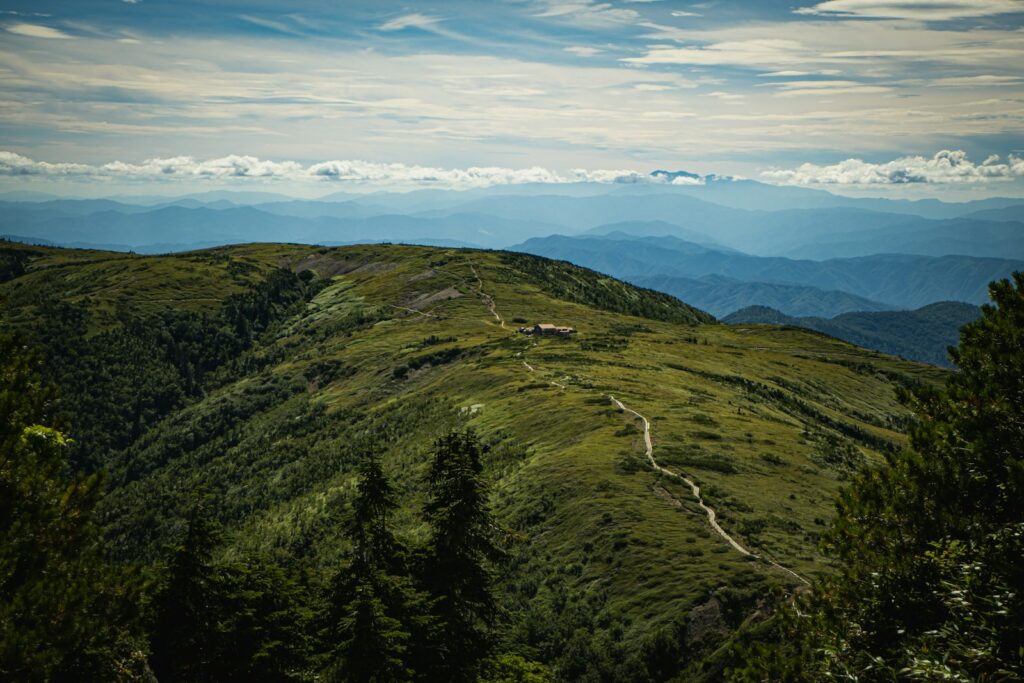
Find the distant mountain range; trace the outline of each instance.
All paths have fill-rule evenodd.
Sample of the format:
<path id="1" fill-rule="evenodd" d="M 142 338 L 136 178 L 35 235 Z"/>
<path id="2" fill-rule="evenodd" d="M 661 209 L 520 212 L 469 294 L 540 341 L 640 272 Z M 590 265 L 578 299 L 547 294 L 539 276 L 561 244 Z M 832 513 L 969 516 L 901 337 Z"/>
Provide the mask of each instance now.
<path id="1" fill-rule="evenodd" d="M 433 190 L 363 194 L 335 193 L 319 200 L 295 199 L 272 193 L 214 192 L 182 197 L 149 197 L 109 199 L 48 199 L 37 194 L 6 195 L 19 201 L 0 201 L 0 232 L 48 239 L 58 243 L 118 244 L 139 250 L 156 244 L 190 246 L 197 244 L 284 240 L 301 242 L 410 241 L 428 239 L 493 248 L 509 247 L 531 237 L 558 234 L 623 232 L 636 236 L 673 236 L 692 242 L 743 251 L 755 255 L 824 259 L 888 253 L 904 253 L 937 256 L 951 254 L 1024 259 L 1024 199 L 993 199 L 958 204 L 841 197 L 823 191 L 783 187 L 665 171 L 664 177 L 703 180 L 703 185 L 636 184 L 543 184 L 508 186 L 463 191 Z"/>
<path id="2" fill-rule="evenodd" d="M 723 322 L 734 324 L 763 323 L 798 327 L 815 330 L 858 345 L 911 359 L 949 367 L 951 363 L 946 348 L 958 345 L 960 327 L 979 318 L 982 312 L 979 307 L 959 302 L 940 302 L 910 311 L 868 312 L 846 313 L 832 318 L 788 316 L 775 309 L 763 306 L 751 306 L 735 312 L 723 318 Z"/>
<path id="3" fill-rule="evenodd" d="M 987 302 L 987 286 L 991 281 L 1008 277 L 1016 270 L 1024 270 L 1024 262 L 1005 259 L 958 256 L 935 257 L 898 254 L 886 254 L 819 261 L 757 256 L 719 250 L 668 238 L 638 238 L 618 234 L 603 236 L 566 237 L 558 235 L 528 240 L 514 249 L 552 258 L 566 260 L 650 287 L 664 286 L 674 294 L 693 284 L 671 281 L 672 277 L 694 280 L 718 275 L 734 282 L 791 286 L 816 289 L 822 303 L 822 314 L 831 316 L 851 309 L 825 307 L 827 301 L 851 301 L 828 292 L 841 292 L 865 300 L 854 304 L 865 310 L 883 310 L 887 308 L 915 308 L 935 302 L 948 300 L 979 304 Z M 794 301 L 813 293 L 798 289 L 776 289 L 778 307 L 788 315 L 805 315 L 805 309 L 787 302 L 790 298 Z M 760 287 L 730 288 L 729 296 L 733 303 L 755 304 L 765 290 Z M 722 310 L 722 303 L 708 308 Z"/>
<path id="4" fill-rule="evenodd" d="M 829 316 L 852 311 L 880 311 L 891 310 L 896 307 L 836 290 L 824 290 L 812 287 L 759 282 L 746 282 L 717 275 L 706 275 L 695 279 L 665 275 L 635 276 L 628 278 L 633 284 L 668 293 L 718 317 L 758 304 L 784 310 L 791 316 Z"/>
<path id="5" fill-rule="evenodd" d="M 651 174 L 662 182 L 607 184 L 588 183 L 511 185 L 459 191 L 437 189 L 360 194 L 342 190 L 313 200 L 269 192 L 216 191 L 176 197 L 158 196 L 70 199 L 29 192 L 0 194 L 0 234 L 29 242 L 145 253 L 164 253 L 246 242 L 284 242 L 330 245 L 395 242 L 434 246 L 511 249 L 576 263 L 674 296 L 720 317 L 751 306 L 767 306 L 789 317 L 831 320 L 842 314 L 915 309 L 942 301 L 986 303 L 988 283 L 1024 269 L 1024 198 L 997 198 L 960 203 L 841 197 L 821 190 L 774 186 L 752 181 L 666 170 Z M 884 342 L 846 332 L 838 335 L 878 348 Z"/>

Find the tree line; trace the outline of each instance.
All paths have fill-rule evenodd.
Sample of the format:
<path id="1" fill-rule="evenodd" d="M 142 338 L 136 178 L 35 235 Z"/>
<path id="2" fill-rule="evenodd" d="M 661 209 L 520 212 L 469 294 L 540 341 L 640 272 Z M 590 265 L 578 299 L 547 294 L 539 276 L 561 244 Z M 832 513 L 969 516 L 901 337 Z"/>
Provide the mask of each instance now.
<path id="1" fill-rule="evenodd" d="M 73 473 L 68 466 L 69 438 L 45 422 L 55 394 L 38 378 L 39 356 L 10 336 L 0 337 L 0 535 L 0 679 L 32 681 L 157 680 L 164 682 L 325 680 L 330 681 L 477 681 L 487 667 L 542 681 L 550 679 L 544 667 L 513 656 L 495 656 L 497 610 L 493 585 L 493 569 L 502 559 L 499 530 L 490 516 L 481 461 L 483 446 L 473 430 L 451 431 L 436 442 L 426 482 L 430 493 L 421 515 L 427 530 L 423 543 L 410 547 L 395 535 L 391 520 L 400 496 L 386 475 L 376 449 L 368 447 L 358 467 L 358 483 L 344 532 L 350 548 L 325 589 L 265 558 L 217 559 L 223 533 L 198 502 L 181 524 L 181 533 L 156 574 L 106 560 L 93 512 L 102 490 L 101 475 Z"/>
<path id="2" fill-rule="evenodd" d="M 0 680 L 23 681 L 488 681 L 549 681 L 554 677 L 543 665 L 524 659 L 502 638 L 503 616 L 495 596 L 494 575 L 503 560 L 501 535 L 488 510 L 480 440 L 471 431 L 454 431 L 435 441 L 425 484 L 428 497 L 420 512 L 421 542 L 407 543 L 394 532 L 393 518 L 401 500 L 370 441 L 359 459 L 357 488 L 343 523 L 348 548 L 326 584 L 300 566 L 283 566 L 274 556 L 226 556 L 222 533 L 201 500 L 191 507 L 157 567 L 111 561 L 95 514 L 103 492 L 103 474 L 77 467 L 74 442 L 55 391 L 41 376 L 42 356 L 11 335 L 0 335 Z M 1024 407 L 1024 274 L 995 285 L 980 320 L 965 327 L 953 356 L 959 369 L 942 388 L 903 388 L 901 397 L 916 410 L 909 448 L 887 453 L 885 466 L 860 470 L 842 494 L 824 543 L 836 570 L 797 598 L 777 600 L 781 607 L 769 618 L 751 618 L 730 646 L 715 653 L 717 678 L 745 681 L 917 680 L 1008 681 L 1024 678 Z M 668 638 L 648 669 L 682 681 L 676 640 Z"/>

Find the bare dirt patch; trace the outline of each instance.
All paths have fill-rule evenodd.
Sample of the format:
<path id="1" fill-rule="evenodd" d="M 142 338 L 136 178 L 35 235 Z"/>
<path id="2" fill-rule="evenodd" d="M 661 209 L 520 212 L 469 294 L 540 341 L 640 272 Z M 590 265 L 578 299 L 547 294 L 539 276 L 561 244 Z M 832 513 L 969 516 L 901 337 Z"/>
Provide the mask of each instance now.
<path id="1" fill-rule="evenodd" d="M 453 287 L 450 287 L 431 294 L 423 294 L 404 304 L 407 308 L 415 310 L 421 310 L 431 305 L 464 296 L 459 290 Z"/>

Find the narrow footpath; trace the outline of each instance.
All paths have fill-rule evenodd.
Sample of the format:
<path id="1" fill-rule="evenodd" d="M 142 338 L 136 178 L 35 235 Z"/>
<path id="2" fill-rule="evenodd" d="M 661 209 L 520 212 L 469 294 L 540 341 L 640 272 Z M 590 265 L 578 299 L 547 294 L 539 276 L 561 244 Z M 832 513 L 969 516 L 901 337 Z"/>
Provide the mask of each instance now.
<path id="1" fill-rule="evenodd" d="M 632 415 L 642 423 L 645 454 L 651 466 L 661 474 L 685 483 L 690 489 L 699 506 L 705 513 L 711 528 L 735 550 L 745 556 L 752 557 L 786 573 L 805 585 L 810 585 L 810 581 L 794 571 L 770 559 L 749 551 L 725 531 L 718 522 L 716 512 L 704 502 L 699 487 L 690 479 L 663 466 L 655 460 L 650 431 L 650 424 L 647 418 L 638 412 L 626 406 L 609 393 L 608 398 L 622 411 Z M 481 300 L 503 329 L 507 329 L 503 317 L 498 313 L 494 298 L 484 291 L 482 281 L 474 265 L 470 262 L 470 267 L 477 282 L 477 293 Z M 528 372 L 535 373 L 536 369 L 523 358 L 522 363 Z M 567 386 L 555 381 L 549 383 L 564 390 Z"/>
<path id="2" fill-rule="evenodd" d="M 645 454 L 650 464 L 657 472 L 686 484 L 690 489 L 700 508 L 706 513 L 709 523 L 713 530 L 738 552 L 765 562 L 770 565 L 788 574 L 806 585 L 810 585 L 810 581 L 792 570 L 768 558 L 755 554 L 748 550 L 727 533 L 718 523 L 715 511 L 705 503 L 700 493 L 700 488 L 690 479 L 659 464 L 653 454 L 653 445 L 650 434 L 650 424 L 647 418 L 638 412 L 626 406 L 613 396 L 608 395 L 611 401 L 621 410 L 632 415 L 642 422 Z"/>

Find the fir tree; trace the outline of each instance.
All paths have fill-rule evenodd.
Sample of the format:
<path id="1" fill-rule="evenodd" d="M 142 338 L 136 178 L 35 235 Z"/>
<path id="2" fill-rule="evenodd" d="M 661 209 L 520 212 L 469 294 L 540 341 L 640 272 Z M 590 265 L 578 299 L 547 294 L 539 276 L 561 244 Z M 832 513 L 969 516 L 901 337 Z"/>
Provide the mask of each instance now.
<path id="1" fill-rule="evenodd" d="M 191 513 L 180 542 L 172 546 L 167 565 L 166 579 L 154 597 L 150 664 L 161 682 L 180 682 L 254 683 L 291 680 L 297 676 L 308 653 L 303 628 L 306 622 L 302 606 L 306 601 L 301 586 L 276 564 L 259 558 L 229 563 L 214 563 L 213 554 L 222 541 L 219 528 L 197 507 Z"/>
<path id="2" fill-rule="evenodd" d="M 161 683 L 190 682 L 200 683 L 211 680 L 216 656 L 217 626 L 216 581 L 212 559 L 213 552 L 220 541 L 219 531 L 200 508 L 194 508 L 190 515 L 181 541 L 171 548 L 167 566 L 166 580 L 153 599 L 154 622 L 152 627 L 151 666 Z"/>
<path id="3" fill-rule="evenodd" d="M 99 477 L 70 473 L 67 458 L 69 440 L 59 431 L 44 424 L 53 394 L 41 385 L 37 372 L 38 358 L 9 336 L 0 335 L 0 679 L 9 681 L 116 680 L 139 673 L 142 659 L 127 627 L 132 624 L 135 600 L 134 583 L 127 574 L 112 571 L 101 560 L 99 535 L 91 521 L 101 487 Z"/>
<path id="4" fill-rule="evenodd" d="M 428 479 L 431 497 L 425 509 L 425 517 L 432 529 L 420 572 L 420 582 L 431 597 L 436 626 L 432 633 L 426 675 L 428 681 L 475 681 L 481 663 L 493 645 L 492 625 L 495 619 L 496 609 L 489 564 L 501 555 L 493 540 L 493 526 L 487 504 L 487 490 L 481 476 L 481 446 L 473 430 L 453 432 L 438 440 Z"/>
<path id="5" fill-rule="evenodd" d="M 378 456 L 372 448 L 360 465 L 360 479 L 347 534 L 352 545 L 350 565 L 339 574 L 337 597 L 345 603 L 337 630 L 341 641 L 335 661 L 329 671 L 330 680 L 357 683 L 389 683 L 410 680 L 412 673 L 407 667 L 405 655 L 410 634 L 404 620 L 413 619 L 412 608 L 415 598 L 406 569 L 404 548 L 391 532 L 390 517 L 397 505 L 395 491 L 385 476 Z"/>
<path id="6" fill-rule="evenodd" d="M 995 306 L 984 306 L 981 319 L 962 328 L 960 347 L 950 352 L 959 369 L 941 389 L 920 389 L 903 396 L 916 410 L 920 421 L 911 431 L 912 450 L 890 456 L 887 467 L 863 472 L 841 496 L 827 546 L 837 561 L 837 574 L 819 584 L 801 606 L 782 617 L 775 645 L 751 645 L 733 675 L 736 680 L 971 680 L 1019 680 L 1024 678 L 1024 510 L 1024 292 L 1024 274 L 1016 273 L 1013 280 L 996 283 L 989 287 Z"/>

